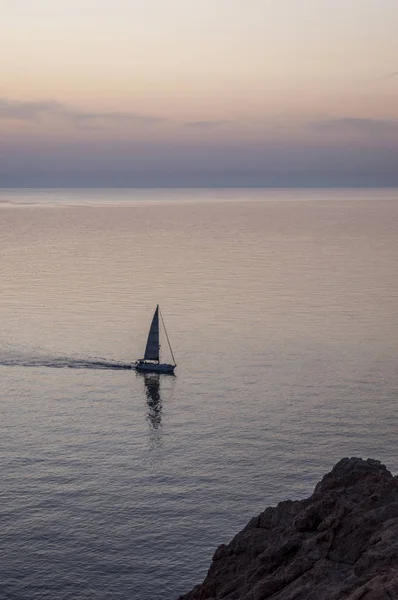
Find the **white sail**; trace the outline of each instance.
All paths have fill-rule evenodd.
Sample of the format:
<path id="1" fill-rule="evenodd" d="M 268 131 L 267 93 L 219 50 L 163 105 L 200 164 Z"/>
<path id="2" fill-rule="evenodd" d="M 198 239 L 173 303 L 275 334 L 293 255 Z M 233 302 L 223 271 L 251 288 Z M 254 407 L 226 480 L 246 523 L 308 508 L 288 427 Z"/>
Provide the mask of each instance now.
<path id="1" fill-rule="evenodd" d="M 152 360 L 159 361 L 159 306 L 157 306 L 153 317 L 148 337 L 145 351 L 144 360 Z"/>

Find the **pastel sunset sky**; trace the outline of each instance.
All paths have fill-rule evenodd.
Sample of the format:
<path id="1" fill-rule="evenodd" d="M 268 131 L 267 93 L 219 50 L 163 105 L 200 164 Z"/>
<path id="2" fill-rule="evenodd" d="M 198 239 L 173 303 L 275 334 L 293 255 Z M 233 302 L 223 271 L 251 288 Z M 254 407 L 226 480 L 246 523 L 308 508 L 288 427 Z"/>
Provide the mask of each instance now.
<path id="1" fill-rule="evenodd" d="M 0 185 L 6 186 L 201 185 L 398 185 L 398 0 L 67 0 L 0 0 L 1 29 L 0 80 Z"/>

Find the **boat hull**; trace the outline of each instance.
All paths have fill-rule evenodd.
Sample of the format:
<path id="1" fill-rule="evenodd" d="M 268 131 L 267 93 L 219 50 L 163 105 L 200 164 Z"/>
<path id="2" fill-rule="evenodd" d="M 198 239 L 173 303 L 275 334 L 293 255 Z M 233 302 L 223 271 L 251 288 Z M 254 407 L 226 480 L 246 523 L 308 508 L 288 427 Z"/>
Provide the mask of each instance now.
<path id="1" fill-rule="evenodd" d="M 170 374 L 174 373 L 175 365 L 172 365 L 164 363 L 151 363 L 139 362 L 135 364 L 135 369 L 140 372 L 166 373 Z"/>

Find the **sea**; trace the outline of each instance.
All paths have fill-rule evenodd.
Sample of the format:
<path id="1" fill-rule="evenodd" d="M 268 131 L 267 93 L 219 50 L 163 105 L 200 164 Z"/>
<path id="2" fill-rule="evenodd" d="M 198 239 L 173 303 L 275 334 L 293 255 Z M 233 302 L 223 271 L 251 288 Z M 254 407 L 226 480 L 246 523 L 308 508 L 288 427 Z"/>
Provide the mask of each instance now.
<path id="1" fill-rule="evenodd" d="M 2 189 L 0 195 L 0 600 L 173 600 L 203 580 L 217 546 L 230 541 L 249 519 L 280 500 L 307 498 L 320 478 L 345 455 L 379 459 L 397 474 L 398 388 L 398 189 L 182 189 L 178 190 L 102 189 Z M 128 367 L 143 354 L 152 314 L 159 304 L 177 364 L 176 376 L 143 376 Z M 167 340 L 162 339 L 162 357 L 169 360 Z"/>

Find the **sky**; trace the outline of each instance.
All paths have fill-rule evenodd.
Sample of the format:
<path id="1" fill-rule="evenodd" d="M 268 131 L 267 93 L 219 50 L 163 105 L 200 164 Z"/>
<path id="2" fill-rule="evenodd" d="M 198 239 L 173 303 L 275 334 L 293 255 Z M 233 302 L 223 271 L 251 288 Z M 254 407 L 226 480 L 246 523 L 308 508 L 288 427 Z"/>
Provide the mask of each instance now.
<path id="1" fill-rule="evenodd" d="M 144 0 L 0 0 L 0 187 L 107 186 L 271 186 L 398 185 L 398 0 Z"/>

